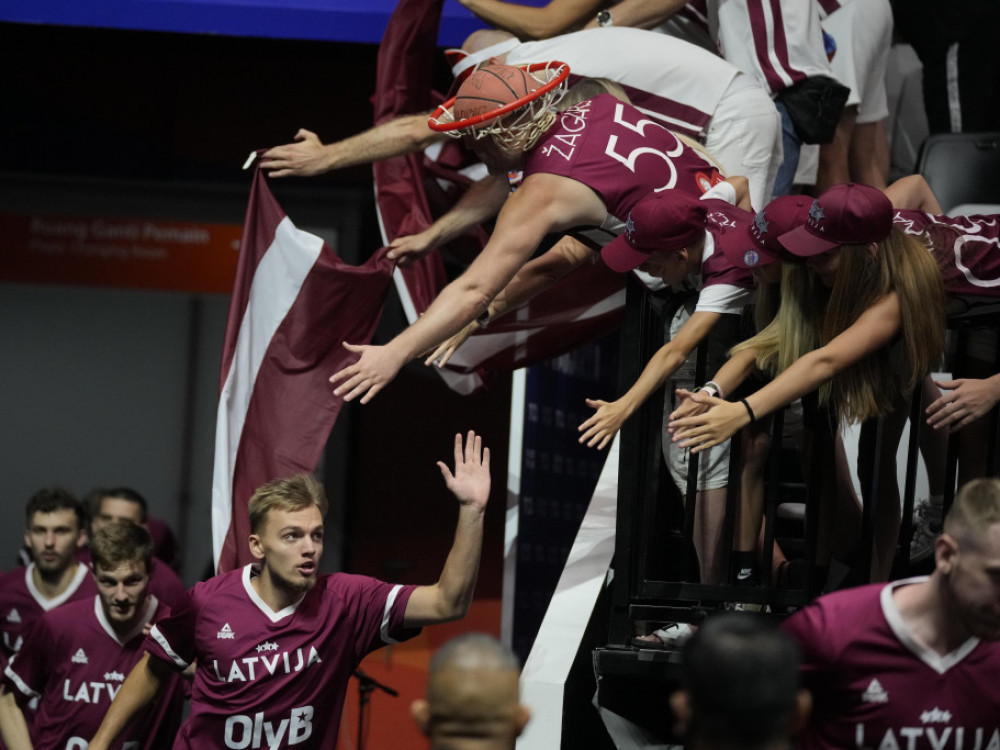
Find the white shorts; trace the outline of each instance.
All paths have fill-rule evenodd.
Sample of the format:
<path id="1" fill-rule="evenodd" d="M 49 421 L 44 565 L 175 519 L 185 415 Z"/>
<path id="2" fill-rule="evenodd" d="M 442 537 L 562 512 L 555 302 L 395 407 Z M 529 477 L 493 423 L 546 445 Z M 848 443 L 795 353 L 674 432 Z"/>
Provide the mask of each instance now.
<path id="1" fill-rule="evenodd" d="M 892 41 L 893 18 L 889 0 L 853 0 L 845 3 L 823 21 L 823 27 L 836 41 L 837 51 L 830 64 L 835 78 L 852 89 L 846 106 L 858 106 L 857 124 L 874 123 L 889 117 L 885 80 L 887 63 Z"/>
<path id="2" fill-rule="evenodd" d="M 782 161 L 781 128 L 780 115 L 768 94 L 748 76 L 740 72 L 733 80 L 716 107 L 705 140 L 705 147 L 720 164 L 728 176 L 743 176 L 748 179 L 752 207 L 759 211 L 770 201 L 778 169 Z"/>
<path id="3" fill-rule="evenodd" d="M 674 392 L 676 388 L 692 389 L 698 385 L 694 382 L 697 348 L 666 384 L 662 432 L 662 452 L 673 479 L 682 494 L 686 494 L 690 451 L 679 447 L 671 441 L 671 436 L 667 431 L 670 413 L 674 410 Z M 728 487 L 730 440 L 723 443 L 700 453 L 698 469 L 698 491 Z M 670 334 L 671 340 L 690 316 L 696 303 L 693 299 L 689 304 L 680 308 L 670 323 Z M 706 370 L 708 378 L 719 369 L 725 358 L 725 347 L 719 347 L 719 351 L 709 356 Z"/>

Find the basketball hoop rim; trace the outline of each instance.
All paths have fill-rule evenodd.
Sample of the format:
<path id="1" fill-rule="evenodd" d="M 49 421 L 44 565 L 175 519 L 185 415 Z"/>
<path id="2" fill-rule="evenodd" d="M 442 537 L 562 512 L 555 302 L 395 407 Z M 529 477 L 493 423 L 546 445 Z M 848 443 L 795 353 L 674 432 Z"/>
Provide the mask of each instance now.
<path id="1" fill-rule="evenodd" d="M 428 125 L 433 131 L 445 133 L 477 125 L 516 110 L 537 99 L 560 85 L 568 78 L 570 71 L 569 65 L 559 60 L 541 63 L 521 64 L 515 66 L 530 74 L 540 70 L 555 70 L 556 74 L 540 87 L 497 109 L 475 115 L 461 120 L 443 123 L 438 120 L 447 112 L 450 114 L 457 96 L 452 97 L 436 108 L 429 118 Z"/>

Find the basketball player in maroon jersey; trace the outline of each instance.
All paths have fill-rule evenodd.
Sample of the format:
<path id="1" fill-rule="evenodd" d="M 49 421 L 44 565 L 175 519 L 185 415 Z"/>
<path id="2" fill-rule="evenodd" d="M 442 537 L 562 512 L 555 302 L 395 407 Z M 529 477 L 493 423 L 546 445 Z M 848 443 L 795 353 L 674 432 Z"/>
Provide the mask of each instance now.
<path id="1" fill-rule="evenodd" d="M 345 341 L 345 348 L 360 355 L 358 361 L 331 376 L 336 395 L 366 403 L 392 380 L 405 363 L 440 344 L 485 312 L 489 304 L 530 258 L 547 233 L 585 228 L 588 242 L 599 248 L 621 233 L 626 215 L 639 199 L 651 192 L 674 188 L 700 196 L 712 181 L 721 179 L 713 163 L 637 109 L 604 93 L 557 114 L 550 107 L 557 95 L 544 76 L 525 82 L 520 89 L 490 79 L 516 80 L 518 68 L 503 65 L 480 68 L 464 82 L 455 100 L 442 110 L 443 127 L 459 134 L 492 171 L 523 170 L 524 180 L 511 196 L 496 195 L 502 206 L 490 241 L 465 273 L 445 288 L 421 318 L 385 346 L 355 346 Z M 491 111 L 475 106 L 477 96 L 498 102 Z"/>
<path id="2" fill-rule="evenodd" d="M 473 594 L 482 543 L 483 517 L 490 490 L 489 451 L 471 431 L 463 447 L 462 435 L 455 435 L 455 472 L 438 462 L 447 486 L 459 501 L 459 519 L 454 541 L 437 583 L 429 586 L 394 585 L 356 574 L 319 575 L 324 533 L 323 518 L 327 505 L 322 485 L 304 474 L 272 482 L 256 490 L 249 503 L 251 553 L 261 561 L 198 584 L 191 590 L 189 602 L 153 628 L 145 646 L 148 652 L 127 678 L 90 745 L 91 750 L 107 749 L 132 716 L 154 698 L 165 676 L 196 662 L 190 713 L 173 747 L 197 750 L 297 747 L 301 750 L 335 747 L 349 677 L 364 656 L 382 646 L 412 637 L 421 626 L 460 619 L 466 613 Z"/>
<path id="3" fill-rule="evenodd" d="M 782 627 L 798 641 L 802 652 L 803 677 L 814 698 L 812 720 L 797 745 L 804 750 L 887 747 L 928 748 L 984 748 L 1000 746 L 1000 685 L 995 678 L 1000 665 L 1000 479 L 978 479 L 963 486 L 945 520 L 943 534 L 934 542 L 935 570 L 927 577 L 865 586 L 825 595 L 788 619 Z"/>
<path id="4" fill-rule="evenodd" d="M 26 636 L 24 646 L 6 667 L 0 707 L 0 729 L 10 750 L 33 747 L 37 750 L 76 750 L 85 748 L 130 669 L 142 658 L 143 629 L 167 614 L 167 607 L 149 592 L 149 567 L 152 561 L 152 540 L 147 530 L 123 519 L 107 523 L 92 537 L 91 556 L 98 596 L 75 601 L 43 616 Z M 184 696 L 181 675 L 171 675 L 156 704 L 151 706 L 122 732 L 119 747 L 169 748 L 180 722 Z M 39 704 L 29 743 L 23 706 L 37 697 Z"/>

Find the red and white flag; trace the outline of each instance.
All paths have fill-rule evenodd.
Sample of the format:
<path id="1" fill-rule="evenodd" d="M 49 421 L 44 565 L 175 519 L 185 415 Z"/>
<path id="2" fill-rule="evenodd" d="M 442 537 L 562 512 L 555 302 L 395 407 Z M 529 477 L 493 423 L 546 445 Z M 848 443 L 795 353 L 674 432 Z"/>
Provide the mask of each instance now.
<path id="1" fill-rule="evenodd" d="M 247 503 L 255 488 L 269 481 L 296 473 L 314 471 L 343 401 L 334 395 L 327 379 L 355 358 L 340 342 L 369 342 L 378 323 L 391 280 L 393 264 L 380 249 L 362 267 L 346 265 L 322 239 L 296 228 L 275 200 L 260 169 L 255 171 L 224 340 L 217 419 L 212 509 L 213 543 L 216 567 L 219 573 L 249 563 Z"/>

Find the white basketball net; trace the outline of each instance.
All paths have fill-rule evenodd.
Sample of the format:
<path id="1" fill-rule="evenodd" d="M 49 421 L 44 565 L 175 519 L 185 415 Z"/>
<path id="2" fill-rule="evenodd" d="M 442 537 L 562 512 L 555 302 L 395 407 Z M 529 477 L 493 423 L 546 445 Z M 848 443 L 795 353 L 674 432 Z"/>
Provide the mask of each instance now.
<path id="1" fill-rule="evenodd" d="M 550 127 L 556 116 L 555 107 L 567 91 L 566 79 L 560 84 L 534 98 L 515 110 L 465 127 L 445 131 L 448 135 L 458 138 L 468 134 L 477 140 L 491 135 L 497 146 L 507 151 L 528 150 L 533 147 L 544 132 Z M 535 70 L 523 69 L 542 86 L 560 73 L 562 65 L 551 63 L 546 67 Z M 451 108 L 443 110 L 437 121 L 442 124 L 456 122 Z"/>

